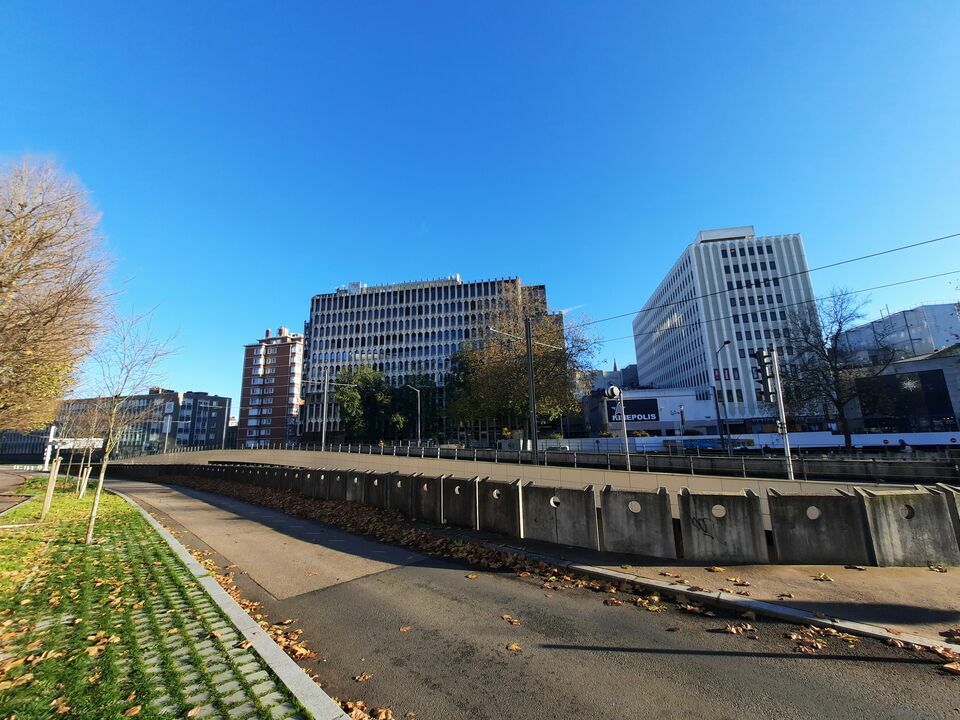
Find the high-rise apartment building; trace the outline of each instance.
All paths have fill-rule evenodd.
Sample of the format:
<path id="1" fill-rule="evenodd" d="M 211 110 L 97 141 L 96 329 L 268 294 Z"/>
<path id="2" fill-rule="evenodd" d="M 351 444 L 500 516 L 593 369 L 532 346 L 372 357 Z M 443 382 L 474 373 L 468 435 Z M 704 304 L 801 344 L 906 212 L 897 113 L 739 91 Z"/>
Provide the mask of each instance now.
<path id="1" fill-rule="evenodd" d="M 546 290 L 543 285 L 524 286 L 518 277 L 466 282 L 457 275 L 441 279 L 372 286 L 354 282 L 333 292 L 315 295 L 311 300 L 310 315 L 304 326 L 305 341 L 303 387 L 304 402 L 301 429 L 303 440 L 314 441 L 320 438 L 323 406 L 322 389 L 325 367 L 331 382 L 345 369 L 367 365 L 382 373 L 393 386 L 401 386 L 414 376 L 427 376 L 441 388 L 449 372 L 451 359 L 464 342 L 479 339 L 494 316 L 507 302 L 515 299 L 523 304 L 525 313 L 542 314 L 547 312 Z M 337 406 L 331 402 L 328 411 L 328 431 L 336 432 L 340 427 Z"/>
<path id="2" fill-rule="evenodd" d="M 726 407 L 728 417 L 746 419 L 771 417 L 772 407 L 760 399 L 758 386 L 753 379 L 751 351 L 775 346 L 783 363 L 789 363 L 794 352 L 789 335 L 789 311 L 814 299 L 801 235 L 756 236 L 752 226 L 702 231 L 684 251 L 632 322 L 640 386 L 698 388 L 698 398 L 707 399 L 716 390 Z"/>
<path id="3" fill-rule="evenodd" d="M 304 339 L 303 335 L 290 333 L 287 328 L 280 327 L 274 336 L 268 328 L 263 338 L 254 343 L 245 346 L 237 437 L 237 446 L 241 448 L 261 447 L 292 442 L 297 438 L 300 413 Z"/>

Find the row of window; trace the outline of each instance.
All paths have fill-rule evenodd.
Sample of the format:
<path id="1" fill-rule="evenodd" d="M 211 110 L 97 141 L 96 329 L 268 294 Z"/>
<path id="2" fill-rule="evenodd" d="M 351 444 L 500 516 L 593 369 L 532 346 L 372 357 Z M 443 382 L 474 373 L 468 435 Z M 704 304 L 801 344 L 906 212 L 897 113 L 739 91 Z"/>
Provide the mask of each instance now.
<path id="1" fill-rule="evenodd" d="M 316 298 L 320 310 L 370 307 L 376 305 L 397 305 L 411 303 L 481 297 L 502 294 L 508 283 L 503 281 L 482 281 L 482 282 L 390 290 L 374 290 L 353 294 L 341 292 Z"/>
<path id="2" fill-rule="evenodd" d="M 733 322 L 740 325 L 741 321 L 745 324 L 751 321 L 755 322 L 771 320 L 775 322 L 778 318 L 782 321 L 786 321 L 787 317 L 786 311 L 782 310 L 778 311 L 763 311 L 732 315 Z"/>
<path id="3" fill-rule="evenodd" d="M 272 423 L 272 419 L 248 419 L 247 424 L 249 426 L 258 426 L 256 425 L 265 426 L 270 426 Z"/>
<path id="4" fill-rule="evenodd" d="M 768 269 L 768 264 L 770 270 L 776 270 L 776 263 L 772 259 L 769 263 L 762 261 L 749 263 L 731 265 L 724 265 L 724 270 L 725 274 L 736 273 L 754 271 L 752 272 L 765 271 Z"/>
<path id="5" fill-rule="evenodd" d="M 766 246 L 760 245 L 756 247 L 756 252 L 753 246 L 749 247 L 731 248 L 728 253 L 728 249 L 721 249 L 721 255 L 723 258 L 740 256 L 741 257 L 759 255 L 764 255 L 764 249 L 766 249 L 766 254 L 771 255 L 773 254 L 773 248 L 771 244 L 767 244 Z"/>
<path id="6" fill-rule="evenodd" d="M 741 281 L 742 280 L 732 281 L 727 281 L 727 289 L 730 290 L 757 287 L 780 287 L 780 277 L 774 277 L 772 278 L 766 278 L 762 279 Z"/>
<path id="7" fill-rule="evenodd" d="M 729 299 L 731 307 L 743 306 L 750 305 L 750 306 L 757 305 L 771 304 L 778 303 L 783 303 L 783 295 L 780 293 L 766 295 L 730 297 Z"/>

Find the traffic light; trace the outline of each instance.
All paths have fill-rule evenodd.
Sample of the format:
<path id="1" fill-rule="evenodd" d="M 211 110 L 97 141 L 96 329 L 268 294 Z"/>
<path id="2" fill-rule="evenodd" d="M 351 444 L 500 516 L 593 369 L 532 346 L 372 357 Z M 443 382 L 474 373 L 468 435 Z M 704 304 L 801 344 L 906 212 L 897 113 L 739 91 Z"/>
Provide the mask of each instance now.
<path id="1" fill-rule="evenodd" d="M 774 398 L 772 359 L 770 353 L 762 349 L 758 349 L 749 354 L 758 364 L 753 369 L 755 380 L 758 386 L 758 399 L 765 402 L 772 402 Z"/>

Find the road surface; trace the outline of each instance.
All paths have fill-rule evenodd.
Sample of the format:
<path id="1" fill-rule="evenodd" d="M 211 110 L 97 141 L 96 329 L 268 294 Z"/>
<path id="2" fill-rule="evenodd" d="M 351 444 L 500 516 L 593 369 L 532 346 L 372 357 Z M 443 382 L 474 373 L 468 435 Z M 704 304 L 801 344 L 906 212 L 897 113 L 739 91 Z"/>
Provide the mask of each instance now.
<path id="1" fill-rule="evenodd" d="M 359 538 L 323 525 L 213 494 L 140 482 L 111 481 L 109 485 L 130 495 L 172 529 L 189 548 L 211 550 L 221 566 L 237 564 L 238 584 L 246 598 L 260 601 L 272 621 L 295 618 L 305 640 L 321 657 L 301 664 L 319 673 L 328 694 L 392 708 L 397 719 L 412 711 L 418 720 L 647 717 L 721 720 L 737 718 L 960 719 L 960 678 L 943 675 L 929 658 L 866 639 L 851 649 L 834 639 L 819 655 L 798 655 L 785 635 L 793 626 L 756 619 L 757 641 L 721 631 L 738 617 L 703 617 L 674 609 L 656 614 L 628 604 L 614 608 L 603 604 L 606 595 L 585 590 L 544 591 L 535 579 L 477 569 Z M 518 627 L 500 618 L 505 613 L 522 620 Z M 504 649 L 512 641 L 523 646 L 519 654 Z M 365 672 L 373 677 L 359 684 L 351 678 Z"/>

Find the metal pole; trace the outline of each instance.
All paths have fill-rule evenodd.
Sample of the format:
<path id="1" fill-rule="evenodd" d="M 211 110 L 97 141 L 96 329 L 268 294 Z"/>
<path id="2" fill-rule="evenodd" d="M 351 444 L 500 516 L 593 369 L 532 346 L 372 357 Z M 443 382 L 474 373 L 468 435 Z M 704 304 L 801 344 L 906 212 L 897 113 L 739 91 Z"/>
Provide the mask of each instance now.
<path id="1" fill-rule="evenodd" d="M 533 464 L 539 465 L 539 459 L 537 429 L 536 403 L 532 345 L 532 326 L 530 317 L 524 318 L 527 361 L 528 379 L 528 392 L 530 411 L 530 436 L 532 440 L 532 456 Z"/>
<path id="2" fill-rule="evenodd" d="M 327 416 L 328 410 L 328 380 L 329 366 L 325 364 L 324 366 L 323 387 L 323 401 L 322 418 L 321 441 L 321 452 L 325 451 L 326 445 Z"/>
<path id="3" fill-rule="evenodd" d="M 626 462 L 626 468 L 628 472 L 631 472 L 631 462 L 626 420 L 625 403 L 622 390 L 621 391 L 620 398 L 621 420 L 624 442 L 624 447 Z"/>
<path id="4" fill-rule="evenodd" d="M 771 348 L 770 353 L 772 360 L 772 365 L 774 376 L 776 399 L 778 408 L 780 424 L 780 430 L 783 440 L 787 469 L 787 476 L 790 481 L 794 481 L 794 474 L 790 449 L 789 433 L 787 429 L 785 412 L 779 368 L 778 355 L 775 348 Z"/>

